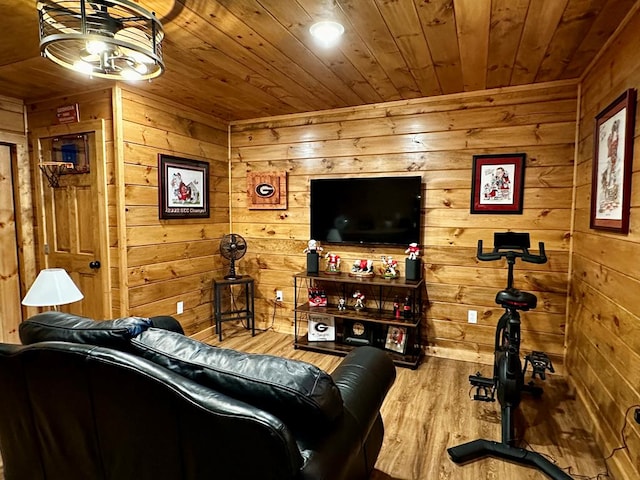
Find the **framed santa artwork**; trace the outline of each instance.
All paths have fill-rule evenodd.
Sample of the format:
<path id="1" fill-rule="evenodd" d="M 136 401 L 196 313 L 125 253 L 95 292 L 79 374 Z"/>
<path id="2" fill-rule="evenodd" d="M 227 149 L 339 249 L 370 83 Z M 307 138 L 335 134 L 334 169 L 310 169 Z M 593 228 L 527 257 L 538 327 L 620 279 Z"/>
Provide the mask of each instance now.
<path id="1" fill-rule="evenodd" d="M 636 100 L 636 89 L 629 89 L 621 95 L 596 116 L 595 121 L 591 203 L 590 228 L 606 230 L 625 234 L 629 233 L 630 200 L 633 157 L 634 127 Z"/>
<path id="2" fill-rule="evenodd" d="M 473 155 L 471 202 L 471 214 L 521 214 L 523 206 L 524 172 L 526 154 L 522 153 L 513 154 Z"/>

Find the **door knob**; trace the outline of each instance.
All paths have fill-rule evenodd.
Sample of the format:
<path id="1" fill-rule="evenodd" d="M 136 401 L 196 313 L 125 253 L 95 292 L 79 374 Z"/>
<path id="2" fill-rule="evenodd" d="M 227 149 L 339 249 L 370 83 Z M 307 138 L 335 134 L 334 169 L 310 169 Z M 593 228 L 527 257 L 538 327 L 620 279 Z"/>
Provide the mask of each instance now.
<path id="1" fill-rule="evenodd" d="M 96 269 L 96 270 L 100 268 L 101 266 L 101 265 L 100 261 L 96 260 L 89 262 L 89 267 L 92 269 Z"/>

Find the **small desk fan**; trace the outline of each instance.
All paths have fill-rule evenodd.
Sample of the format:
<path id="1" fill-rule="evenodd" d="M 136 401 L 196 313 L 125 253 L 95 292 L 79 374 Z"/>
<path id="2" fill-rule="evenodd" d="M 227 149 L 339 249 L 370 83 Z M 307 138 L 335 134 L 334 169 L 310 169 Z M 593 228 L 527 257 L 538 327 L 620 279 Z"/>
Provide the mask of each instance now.
<path id="1" fill-rule="evenodd" d="M 224 278 L 231 281 L 242 277 L 236 274 L 235 267 L 235 261 L 241 258 L 245 255 L 247 248 L 246 242 L 242 236 L 235 234 L 227 234 L 222 237 L 220 244 L 220 252 L 224 258 L 230 261 L 229 273 Z"/>

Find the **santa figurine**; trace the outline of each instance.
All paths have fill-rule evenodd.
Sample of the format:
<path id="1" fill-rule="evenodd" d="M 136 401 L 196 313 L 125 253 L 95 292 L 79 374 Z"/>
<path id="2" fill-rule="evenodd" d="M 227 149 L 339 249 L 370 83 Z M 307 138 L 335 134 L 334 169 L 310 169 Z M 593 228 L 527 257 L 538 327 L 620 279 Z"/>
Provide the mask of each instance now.
<path id="1" fill-rule="evenodd" d="M 354 309 L 358 311 L 364 309 L 364 300 L 365 296 L 358 290 L 356 290 L 352 295 L 356 300 L 354 307 Z"/>
<path id="2" fill-rule="evenodd" d="M 324 258 L 328 260 L 326 271 L 328 273 L 339 273 L 340 269 L 340 256 L 336 254 L 329 253 L 328 251 Z"/>
<path id="3" fill-rule="evenodd" d="M 317 242 L 316 240 L 312 239 L 308 241 L 308 247 L 304 249 L 303 253 L 317 253 L 319 254 L 323 249 Z"/>
<path id="4" fill-rule="evenodd" d="M 382 271 L 383 276 L 389 278 L 394 278 L 398 276 L 398 262 L 390 256 L 382 256 L 381 261 L 383 266 Z"/>
<path id="5" fill-rule="evenodd" d="M 419 256 L 420 250 L 417 243 L 413 242 L 415 243 L 410 243 L 408 248 L 404 252 L 409 255 L 408 258 L 412 260 L 415 260 Z"/>
<path id="6" fill-rule="evenodd" d="M 339 311 L 343 311 L 346 310 L 346 300 L 343 298 L 339 298 L 337 307 Z"/>

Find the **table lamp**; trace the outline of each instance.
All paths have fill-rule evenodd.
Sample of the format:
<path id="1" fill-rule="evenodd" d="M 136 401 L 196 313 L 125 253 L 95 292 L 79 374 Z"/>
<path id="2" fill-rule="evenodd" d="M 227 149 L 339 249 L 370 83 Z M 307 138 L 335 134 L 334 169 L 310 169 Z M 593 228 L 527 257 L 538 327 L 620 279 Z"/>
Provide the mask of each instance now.
<path id="1" fill-rule="evenodd" d="M 78 301 L 83 299 L 83 295 L 65 270 L 61 268 L 42 269 L 22 301 L 22 305 L 38 307 L 52 306 L 54 310 L 58 310 L 58 306 Z"/>

